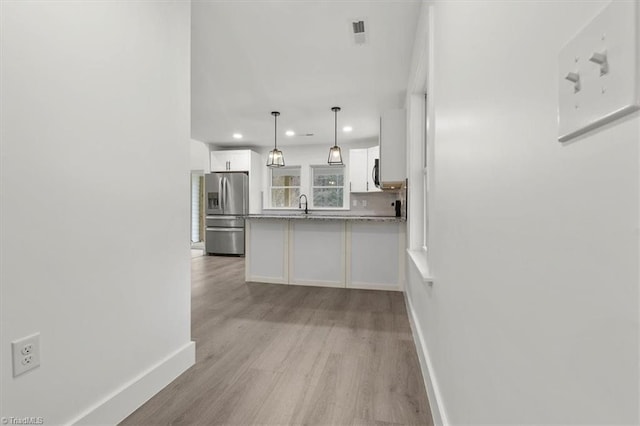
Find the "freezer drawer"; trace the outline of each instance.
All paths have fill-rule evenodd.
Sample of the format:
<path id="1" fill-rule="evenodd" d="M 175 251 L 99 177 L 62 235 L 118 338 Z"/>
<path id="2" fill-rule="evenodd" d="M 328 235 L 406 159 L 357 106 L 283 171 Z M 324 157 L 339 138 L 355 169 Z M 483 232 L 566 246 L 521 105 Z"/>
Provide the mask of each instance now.
<path id="1" fill-rule="evenodd" d="M 205 246 L 207 254 L 219 254 L 240 255 L 244 255 L 245 251 L 245 235 L 244 228 L 218 228 L 206 227 L 206 233 Z"/>
<path id="2" fill-rule="evenodd" d="M 209 228 L 213 227 L 234 228 L 244 228 L 244 218 L 240 217 L 234 217 L 222 216 L 218 217 L 212 216 L 206 216 L 206 227 Z"/>

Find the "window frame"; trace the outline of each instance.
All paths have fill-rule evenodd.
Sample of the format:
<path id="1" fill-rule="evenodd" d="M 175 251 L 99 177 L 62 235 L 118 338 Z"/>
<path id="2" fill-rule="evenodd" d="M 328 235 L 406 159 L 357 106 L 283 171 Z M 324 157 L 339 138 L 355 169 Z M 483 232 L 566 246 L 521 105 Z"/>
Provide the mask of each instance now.
<path id="1" fill-rule="evenodd" d="M 428 107 L 429 97 L 427 92 L 425 91 L 424 96 L 422 120 L 422 138 L 421 145 L 423 153 L 422 154 L 422 172 L 423 176 L 422 187 L 423 198 L 422 201 L 423 205 L 422 206 L 422 250 L 426 253 L 428 249 L 429 241 L 429 199 L 431 198 L 430 189 L 430 173 L 429 162 L 430 158 L 429 151 L 430 147 L 429 138 L 429 122 Z"/>
<path id="2" fill-rule="evenodd" d="M 270 209 L 285 210 L 296 210 L 298 209 L 297 205 L 295 206 L 284 207 L 274 206 L 273 193 L 273 189 L 287 189 L 298 188 L 298 193 L 302 195 L 302 166 L 298 165 L 290 165 L 286 166 L 277 168 L 270 168 L 268 178 L 269 178 L 268 191 L 268 204 Z M 273 186 L 273 172 L 279 170 L 294 170 L 297 169 L 298 173 L 299 181 L 299 185 L 287 186 Z"/>
<path id="3" fill-rule="evenodd" d="M 347 175 L 347 170 L 345 165 L 338 166 L 334 165 L 318 164 L 309 165 L 309 208 L 315 210 L 349 210 L 349 202 L 348 193 L 346 185 Z M 314 190 L 323 188 L 332 189 L 342 189 L 342 207 L 328 206 L 316 206 L 314 200 Z M 330 186 L 318 186 L 314 185 L 315 179 L 315 169 L 332 169 L 341 170 L 342 176 L 342 185 Z"/>

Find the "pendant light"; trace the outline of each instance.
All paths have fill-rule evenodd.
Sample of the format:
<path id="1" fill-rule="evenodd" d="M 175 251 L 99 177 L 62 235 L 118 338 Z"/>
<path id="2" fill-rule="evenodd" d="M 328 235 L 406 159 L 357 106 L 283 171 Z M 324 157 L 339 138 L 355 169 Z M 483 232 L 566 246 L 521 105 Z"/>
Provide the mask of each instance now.
<path id="1" fill-rule="evenodd" d="M 334 146 L 330 148 L 328 160 L 328 165 L 343 165 L 342 157 L 341 154 L 341 150 L 337 143 L 337 113 L 342 109 L 339 107 L 332 107 L 331 109 L 335 114 L 335 139 Z"/>
<path id="2" fill-rule="evenodd" d="M 274 126 L 275 130 L 274 135 L 274 150 L 270 151 L 268 156 L 267 167 L 284 167 L 285 164 L 283 155 L 281 151 L 277 149 L 277 118 L 281 113 L 274 111 L 270 114 L 274 116 Z"/>

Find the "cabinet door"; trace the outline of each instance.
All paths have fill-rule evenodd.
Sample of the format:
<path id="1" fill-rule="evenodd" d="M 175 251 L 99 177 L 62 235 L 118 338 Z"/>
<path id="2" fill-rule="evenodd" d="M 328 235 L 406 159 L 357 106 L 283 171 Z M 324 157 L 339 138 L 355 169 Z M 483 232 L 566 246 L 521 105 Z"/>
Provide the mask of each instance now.
<path id="1" fill-rule="evenodd" d="M 229 165 L 229 171 L 250 171 L 251 163 L 251 156 L 249 150 L 243 150 L 241 151 L 229 151 L 228 157 Z"/>
<path id="2" fill-rule="evenodd" d="M 230 150 L 228 151 L 215 151 L 211 152 L 211 172 L 234 171 L 250 171 L 251 163 L 251 150 Z"/>
<path id="3" fill-rule="evenodd" d="M 384 112 L 381 118 L 380 133 L 380 182 L 403 182 L 406 177 L 406 115 L 405 110 L 398 109 Z"/>
<path id="4" fill-rule="evenodd" d="M 373 168 L 375 163 L 375 159 L 379 159 L 379 146 L 375 146 L 367 149 L 367 166 L 366 177 L 368 184 L 367 183 L 368 192 L 378 192 L 383 191 L 376 187 L 373 178 Z"/>
<path id="5" fill-rule="evenodd" d="M 368 170 L 367 161 L 367 149 L 350 149 L 349 166 L 350 192 L 367 192 L 367 168 Z"/>
<path id="6" fill-rule="evenodd" d="M 212 151 L 211 154 L 211 172 L 221 172 L 228 171 L 228 157 L 226 151 Z"/>

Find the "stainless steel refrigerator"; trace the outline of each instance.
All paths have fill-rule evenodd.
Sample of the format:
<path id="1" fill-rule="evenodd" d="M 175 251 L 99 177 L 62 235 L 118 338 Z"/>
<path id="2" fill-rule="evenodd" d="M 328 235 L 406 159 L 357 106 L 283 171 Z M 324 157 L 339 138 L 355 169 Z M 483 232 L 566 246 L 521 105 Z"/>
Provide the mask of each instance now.
<path id="1" fill-rule="evenodd" d="M 205 174 L 206 233 L 205 238 L 206 254 L 237 255 L 245 255 L 245 216 L 249 211 L 249 181 L 247 172 L 227 172 Z"/>

